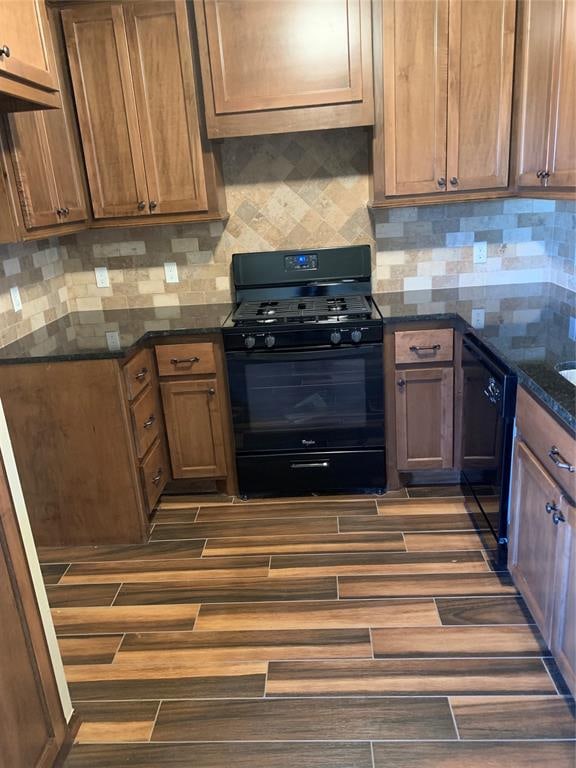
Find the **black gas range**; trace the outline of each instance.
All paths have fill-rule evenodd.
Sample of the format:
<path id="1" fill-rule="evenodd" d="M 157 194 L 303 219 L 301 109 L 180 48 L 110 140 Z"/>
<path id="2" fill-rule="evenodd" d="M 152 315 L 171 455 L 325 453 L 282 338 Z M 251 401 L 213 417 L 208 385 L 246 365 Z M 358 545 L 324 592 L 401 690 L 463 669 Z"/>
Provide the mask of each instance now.
<path id="1" fill-rule="evenodd" d="M 321 493 L 384 491 L 386 482 L 385 470 L 382 347 L 382 318 L 370 295 L 371 259 L 369 246 L 353 246 L 344 248 L 240 254 L 233 255 L 233 275 L 238 303 L 223 327 L 233 415 L 239 488 L 242 496 L 291 495 Z"/>

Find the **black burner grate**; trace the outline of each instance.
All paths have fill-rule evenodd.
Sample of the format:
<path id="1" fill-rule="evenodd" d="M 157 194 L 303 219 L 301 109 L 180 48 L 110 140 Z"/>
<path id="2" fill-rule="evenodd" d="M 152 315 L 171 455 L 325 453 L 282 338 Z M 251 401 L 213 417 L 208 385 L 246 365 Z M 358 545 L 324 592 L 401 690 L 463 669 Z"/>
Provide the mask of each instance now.
<path id="1" fill-rule="evenodd" d="M 370 317 L 371 309 L 367 298 L 361 295 L 354 296 L 301 298 L 272 301 L 243 301 L 236 310 L 232 318 L 236 325 L 247 324 L 303 323 L 324 322 L 340 322 L 353 319 L 364 319 Z"/>

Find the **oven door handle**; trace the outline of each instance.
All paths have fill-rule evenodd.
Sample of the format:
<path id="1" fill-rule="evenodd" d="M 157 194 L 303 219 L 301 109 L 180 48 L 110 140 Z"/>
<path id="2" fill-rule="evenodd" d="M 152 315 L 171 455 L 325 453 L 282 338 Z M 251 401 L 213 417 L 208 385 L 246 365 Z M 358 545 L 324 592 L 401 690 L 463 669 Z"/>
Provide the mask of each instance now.
<path id="1" fill-rule="evenodd" d="M 300 350 L 290 349 L 271 349 L 267 351 L 226 351 L 226 357 L 230 360 L 248 362 L 271 362 L 276 361 L 295 362 L 313 359 L 332 359 L 358 358 L 382 354 L 383 344 L 366 344 L 357 346 L 330 348 L 321 348 Z"/>
<path id="2" fill-rule="evenodd" d="M 290 469 L 307 469 L 312 468 L 327 469 L 330 467 L 330 463 L 329 459 L 324 461 L 308 462 L 294 462 L 290 464 Z"/>

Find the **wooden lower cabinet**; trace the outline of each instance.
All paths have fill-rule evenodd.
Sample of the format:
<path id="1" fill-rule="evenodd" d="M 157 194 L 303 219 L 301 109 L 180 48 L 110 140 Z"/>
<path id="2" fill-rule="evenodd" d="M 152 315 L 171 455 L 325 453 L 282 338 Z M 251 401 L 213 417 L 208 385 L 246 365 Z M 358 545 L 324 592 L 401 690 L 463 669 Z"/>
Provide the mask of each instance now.
<path id="1" fill-rule="evenodd" d="M 533 403 L 530 410 L 525 409 L 528 395 L 521 389 L 519 393 L 519 408 L 517 414 L 517 435 L 514 452 L 511 490 L 509 548 L 509 569 L 516 585 L 522 594 L 572 693 L 576 693 L 576 508 L 562 485 L 543 466 L 533 447 L 541 447 L 550 437 L 547 419 L 551 418 L 540 404 Z M 576 451 L 576 442 L 559 424 L 554 423 L 556 432 L 565 431 L 565 440 L 571 440 L 571 445 L 565 453 L 572 457 Z M 533 443 L 526 443 L 528 434 Z M 566 478 L 572 474 L 566 469 Z"/>
<path id="2" fill-rule="evenodd" d="M 452 367 L 416 367 L 396 370 L 396 428 L 397 462 L 398 470 L 439 469 L 451 468 L 453 464 L 454 424 L 454 373 Z"/>
<path id="3" fill-rule="evenodd" d="M 23 544 L 3 464 L 0 459 L 0 619 L 2 642 L 0 661 L 0 765 L 12 768 L 51 768 L 67 738 L 68 728 L 62 709 Z"/>
<path id="4" fill-rule="evenodd" d="M 559 566 L 555 592 L 555 607 L 551 635 L 550 646 L 562 673 L 572 693 L 576 693 L 576 508 L 565 505 L 565 519 L 559 526 L 558 555 Z"/>
<path id="5" fill-rule="evenodd" d="M 546 641 L 550 640 L 549 634 L 554 602 L 555 562 L 559 526 L 554 524 L 552 517 L 556 508 L 561 512 L 562 500 L 561 490 L 543 468 L 524 442 L 517 440 L 515 445 L 513 471 L 514 478 L 512 490 L 509 568 L 536 621 L 541 628 L 549 628 L 544 632 Z"/>
<path id="6" fill-rule="evenodd" d="M 201 379 L 203 380 L 171 381 L 162 383 L 161 388 L 166 422 L 167 436 L 174 478 L 201 478 L 222 477 L 226 475 L 227 469 L 222 412 L 218 387 L 215 379 Z"/>

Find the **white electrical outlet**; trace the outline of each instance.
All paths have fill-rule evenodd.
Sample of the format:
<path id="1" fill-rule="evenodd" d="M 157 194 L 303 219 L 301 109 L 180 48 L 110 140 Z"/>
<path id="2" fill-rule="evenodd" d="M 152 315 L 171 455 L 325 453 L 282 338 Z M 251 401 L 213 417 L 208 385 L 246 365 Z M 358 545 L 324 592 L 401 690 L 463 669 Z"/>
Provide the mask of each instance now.
<path id="1" fill-rule="evenodd" d="M 13 286 L 10 290 L 10 292 L 13 308 L 16 313 L 22 310 L 22 303 L 20 294 L 18 286 Z"/>
<path id="2" fill-rule="evenodd" d="M 483 241 L 474 243 L 473 248 L 474 257 L 473 260 L 475 264 L 483 264 L 487 262 L 487 242 Z"/>
<path id="3" fill-rule="evenodd" d="M 96 282 L 97 287 L 102 288 L 107 288 L 110 286 L 108 270 L 106 267 L 96 267 L 94 270 L 95 274 Z"/>
<path id="4" fill-rule="evenodd" d="M 110 331 L 106 333 L 106 339 L 108 350 L 112 352 L 118 351 L 121 349 L 119 333 L 116 331 Z"/>
<path id="5" fill-rule="evenodd" d="M 176 262 L 164 262 L 165 279 L 166 283 L 178 283 L 179 281 L 178 270 Z"/>
<path id="6" fill-rule="evenodd" d="M 485 324 L 485 308 L 478 308 L 476 309 L 472 309 L 471 318 L 471 324 L 473 328 L 480 329 L 484 328 Z"/>

